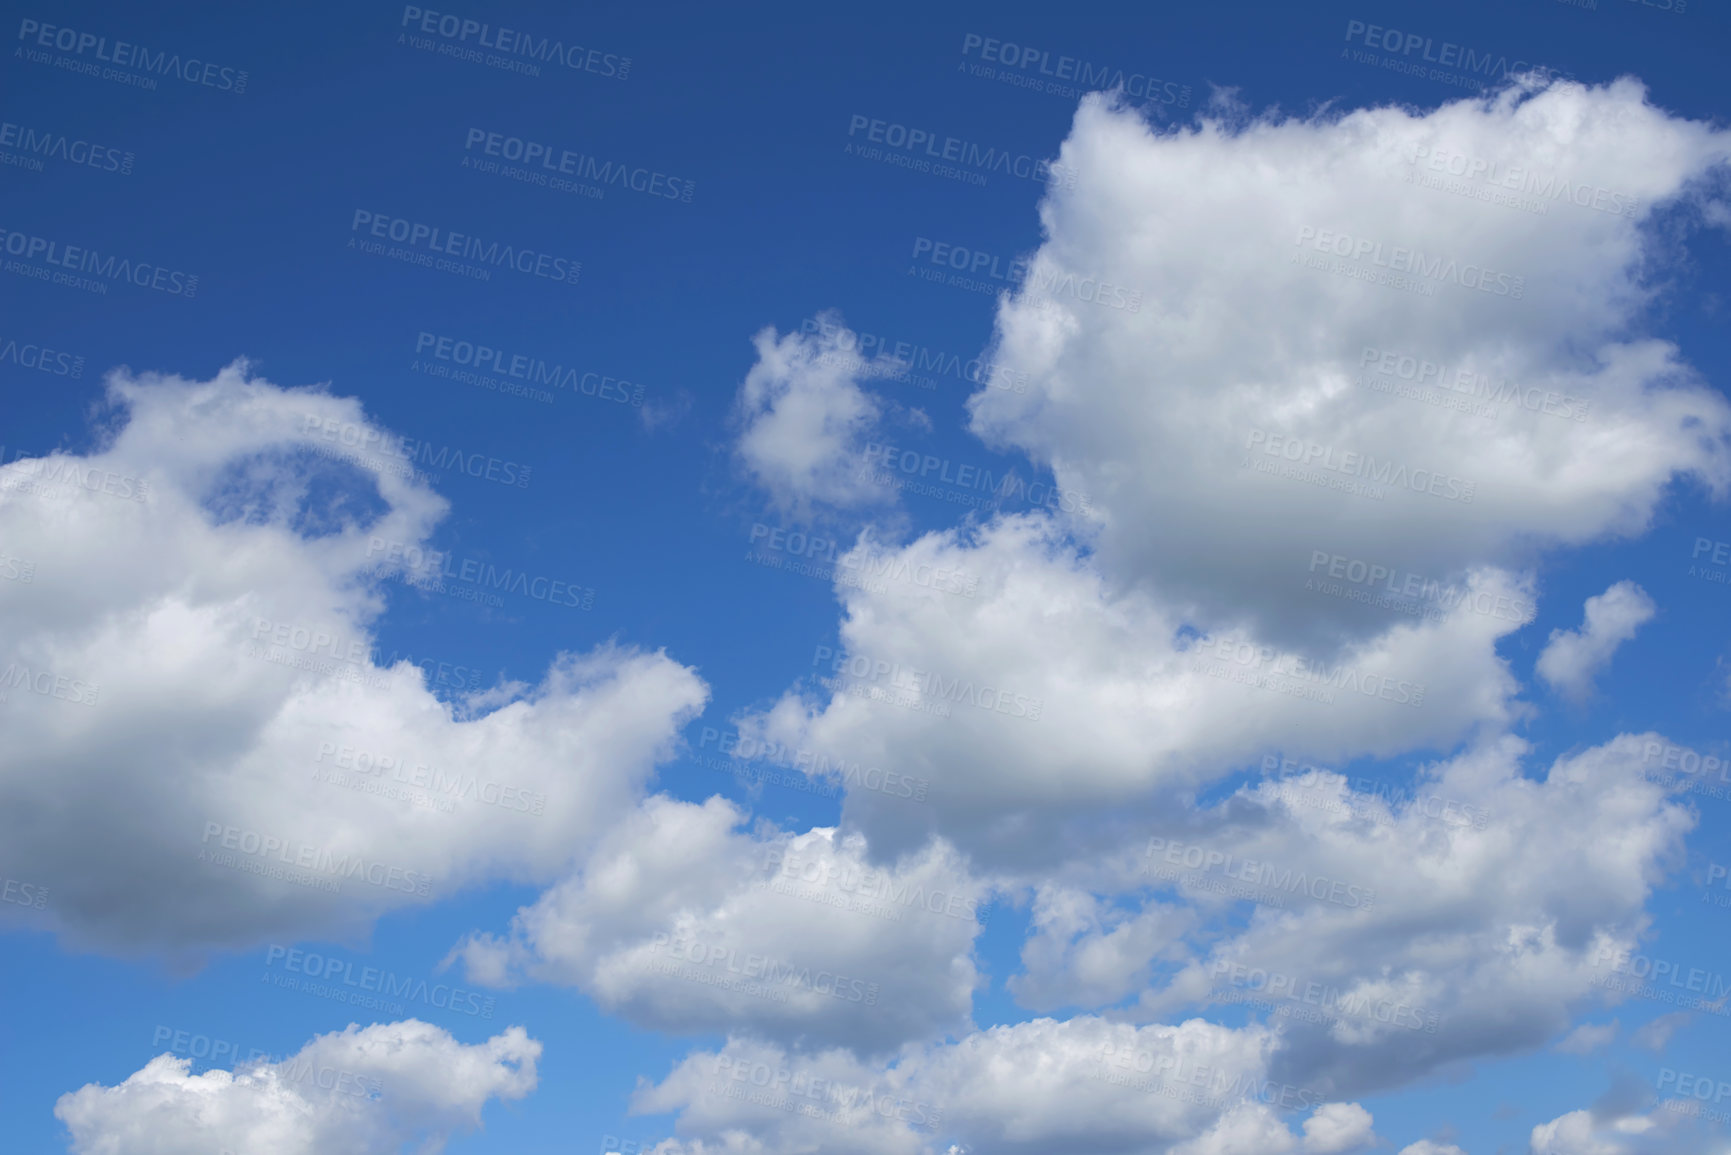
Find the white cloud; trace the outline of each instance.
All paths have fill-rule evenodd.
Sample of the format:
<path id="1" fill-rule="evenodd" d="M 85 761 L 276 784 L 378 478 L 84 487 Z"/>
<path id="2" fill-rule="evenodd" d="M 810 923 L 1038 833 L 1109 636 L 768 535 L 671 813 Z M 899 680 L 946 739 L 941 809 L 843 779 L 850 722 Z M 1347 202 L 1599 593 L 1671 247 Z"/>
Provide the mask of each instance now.
<path id="1" fill-rule="evenodd" d="M 10 671 L 0 763 L 0 870 L 49 889 L 48 910 L 70 942 L 118 951 L 162 951 L 193 961 L 209 950 L 305 936 L 358 937 L 384 912 L 425 904 L 488 880 L 550 881 L 604 829 L 634 806 L 680 726 L 706 702 L 707 689 L 692 671 L 663 656 L 619 646 L 556 656 L 537 685 L 441 701 L 415 664 L 374 665 L 372 627 L 382 607 L 394 542 L 416 557 L 446 505 L 435 493 L 389 469 L 390 455 L 371 451 L 337 462 L 319 451 L 384 437 L 354 400 L 248 380 L 240 363 L 208 382 L 114 376 L 109 388 L 122 413 L 112 437 L 89 453 L 11 463 L 0 470 L 0 535 L 11 553 L 37 563 L 33 582 L 0 582 L 0 669 L 26 672 L 49 693 L 29 692 Z M 453 800 L 449 811 L 414 803 L 412 793 Z M 317 777 L 346 770 L 357 789 Z M 324 429 L 344 430 L 344 441 L 325 442 Z M 561 611 L 525 597 L 537 612 Z"/>
<path id="2" fill-rule="evenodd" d="M 1466 1155 L 1462 1148 L 1452 1144 L 1438 1143 L 1428 1139 L 1414 1142 L 1401 1149 L 1398 1155 Z"/>
<path id="3" fill-rule="evenodd" d="M 1315 550 L 1439 582 L 1482 565 L 1524 568 L 1542 547 L 1641 533 L 1673 476 L 1694 476 L 1722 495 L 1731 481 L 1731 405 L 1704 384 L 1671 343 L 1643 336 L 1639 316 L 1664 272 L 1645 226 L 1654 211 L 1731 154 L 1731 135 L 1654 109 L 1635 80 L 1592 89 L 1570 84 L 1460 100 L 1425 114 L 1399 106 L 1154 130 L 1099 96 L 1084 99 L 1061 157 L 1077 174 L 1073 187 L 1053 187 L 1040 207 L 1045 239 L 1025 289 L 1000 306 L 993 358 L 1032 381 L 1025 394 L 984 388 L 971 397 L 972 428 L 994 446 L 1023 449 L 1091 503 L 1103 569 L 1117 581 L 1150 581 L 1164 597 L 1209 621 L 1254 621 L 1260 633 L 1289 643 L 1381 631 L 1377 609 L 1301 590 Z M 1626 217 L 1553 199 L 1542 216 L 1406 181 L 1435 175 L 1422 157 L 1466 156 L 1618 195 Z M 1412 275 L 1429 296 L 1361 279 L 1419 251 L 1439 276 Z M 1392 469 L 1382 497 L 1356 496 L 1338 488 L 1370 455 Z M 1461 371 L 1512 390 L 1488 418 L 1451 407 L 1476 387 Z M 1087 302 L 1089 279 L 1142 292 L 1135 310 Z M 1317 475 L 1315 484 L 1254 469 L 1286 464 L 1289 444 Z M 1416 398 L 1416 378 L 1421 362 L 1445 367 Z M 1348 276 L 1294 262 L 1304 256 L 1341 265 Z M 1324 233 L 1350 255 L 1315 252 Z M 1472 289 L 1485 266 L 1506 278 Z"/>
<path id="4" fill-rule="evenodd" d="M 1588 598 L 1585 603 L 1583 626 L 1575 631 L 1553 630 L 1535 665 L 1537 673 L 1558 692 L 1571 700 L 1582 701 L 1591 694 L 1596 675 L 1608 665 L 1618 647 L 1633 638 L 1640 627 L 1654 616 L 1657 607 L 1640 586 L 1630 580 L 1611 585 L 1603 594 Z"/>
<path id="5" fill-rule="evenodd" d="M 1618 1022 L 1614 1020 L 1605 1024 L 1581 1024 L 1555 1045 L 1554 1049 L 1562 1053 L 1580 1055 L 1587 1055 L 1608 1045 L 1614 1040 L 1618 1031 Z"/>
<path id="6" fill-rule="evenodd" d="M 481 1127 L 483 1107 L 491 1100 L 521 1100 L 535 1089 L 542 1045 L 514 1026 L 481 1044 L 463 1045 L 439 1028 L 414 1019 L 322 1034 L 285 1061 L 191 1075 L 191 1060 L 162 1054 L 115 1087 L 90 1084 L 59 1099 L 54 1114 L 69 1129 L 73 1155 L 223 1155 L 227 1152 L 270 1152 L 274 1155 L 380 1155 L 414 1142 L 419 1150 L 439 1151 L 450 1136 Z"/>
<path id="7" fill-rule="evenodd" d="M 1329 1103 L 1319 1108 L 1303 1125 L 1305 1151 L 1311 1155 L 1336 1155 L 1369 1145 L 1376 1141 L 1371 1114 L 1357 1103 Z"/>
<path id="8" fill-rule="evenodd" d="M 882 869 L 866 861 L 864 839 L 821 828 L 793 836 L 761 824 L 752 834 L 739 831 L 747 815 L 719 796 L 699 805 L 656 796 L 615 830 L 577 872 L 516 914 L 508 936 L 474 935 L 455 950 L 476 982 L 507 983 L 522 977 L 577 986 L 608 1010 L 641 1025 L 674 1032 L 737 1030 L 779 1040 L 875 1051 L 965 1028 L 978 977 L 971 954 L 984 887 L 972 879 L 955 853 L 935 844 Z"/>
<path id="9" fill-rule="evenodd" d="M 865 441 L 885 411 L 881 400 L 861 389 L 857 382 L 887 371 L 853 353 L 852 335 L 833 314 L 826 314 L 816 334 L 792 333 L 780 336 L 770 327 L 753 338 L 757 357 L 737 397 L 734 420 L 740 428 L 734 451 L 749 475 L 779 509 L 796 516 L 810 517 L 818 503 L 843 509 L 887 503 L 894 493 L 859 476 L 866 463 Z"/>

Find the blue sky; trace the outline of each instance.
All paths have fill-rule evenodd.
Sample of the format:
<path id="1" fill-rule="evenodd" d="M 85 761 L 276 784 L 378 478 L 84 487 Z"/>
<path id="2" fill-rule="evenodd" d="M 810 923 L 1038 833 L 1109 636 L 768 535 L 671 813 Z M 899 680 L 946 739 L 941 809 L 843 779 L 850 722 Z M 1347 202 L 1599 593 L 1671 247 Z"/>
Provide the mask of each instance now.
<path id="1" fill-rule="evenodd" d="M 91 1098 L 57 1119 L 62 1095 L 123 1084 L 183 1036 L 291 1057 L 318 1034 L 416 1016 L 472 1048 L 517 1025 L 541 1044 L 533 1090 L 477 1095 L 482 1126 L 414 1110 L 438 1088 L 401 1093 L 392 1125 L 329 1123 L 364 1151 L 440 1135 L 451 1152 L 716 1151 L 731 1128 L 762 1150 L 1233 1150 L 1214 1119 L 1058 1098 L 994 1131 L 986 1075 L 964 1069 L 970 1039 L 1048 1019 L 1074 1033 L 1014 1051 L 1097 1055 L 1106 1024 L 1216 1023 L 1215 1066 L 1289 1081 L 1374 1115 L 1264 1112 L 1238 1149 L 1277 1150 L 1282 1126 L 1319 1155 L 1380 1143 L 1435 1152 L 1722 1150 L 1726 1139 L 1657 1105 L 1684 1076 L 1731 1082 L 1723 1015 L 1591 986 L 1601 945 L 1725 982 L 1725 797 L 1641 779 L 1672 748 L 1727 755 L 1726 383 L 1725 14 L 1710 4 L 1502 5 L 892 6 L 728 12 L 706 6 L 438 8 L 10 5 L 4 110 L 3 463 L 18 477 L 67 458 L 151 481 L 150 495 L 0 492 L 0 546 L 32 575 L 0 583 L 5 659 L 102 684 L 89 707 L 13 689 L 1 870 L 49 895 L 0 910 L 7 990 L 0 1096 L 17 1151 L 221 1151 L 216 1132 L 121 1138 L 132 1100 Z M 810 902 L 768 915 L 710 881 L 839 824 L 861 869 L 931 870 L 993 913 L 899 938 L 844 910 L 848 957 Z M 1344 1025 L 1267 1043 L 1280 1017 L 1196 995 L 1221 958 L 1277 959 L 1302 939 L 1323 982 L 1409 984 L 1445 1017 L 1436 1044 Z M 794 1068 L 851 1063 L 943 1112 L 929 1133 L 744 1114 L 673 1076 L 765 1046 Z M 551 816 L 412 812 L 357 793 L 334 806 L 310 737 L 337 702 L 360 749 L 437 751 L 552 799 Z M 643 959 L 693 926 L 717 940 L 744 922 L 769 954 L 882 980 L 883 1008 L 778 1012 L 643 976 Z M 1133 881 L 1150 836 L 1380 887 L 1379 917 L 1325 903 L 1218 902 Z M 354 851 L 434 877 L 431 902 L 376 887 L 350 902 L 197 861 L 208 822 Z M 1317 833 L 1300 806 L 1246 812 L 1271 756 L 1488 809 L 1487 839 L 1397 808 L 1385 826 Z M 897 766 L 934 789 L 929 804 L 857 788 L 841 798 L 718 772 L 716 733 L 743 727 L 796 747 Z M 1485 175 L 1422 190 L 1362 175 L 1396 138 L 1634 198 L 1633 214 L 1493 202 Z M 1515 622 L 1445 606 L 1435 632 L 1304 586 L 1340 557 L 1531 605 Z M 1586 421 L 1520 411 L 1479 418 L 1393 394 L 1406 353 L 1591 397 Z M 276 984 L 292 949 L 496 999 L 490 1018 L 421 1003 L 384 1015 Z M 1448 45 L 1561 73 L 1546 116 L 1436 111 L 1468 89 L 1396 70 Z M 1470 506 L 1417 486 L 1371 499 L 1237 466 L 1281 462 L 1274 435 L 1328 469 L 1358 449 L 1480 483 Z M 788 569 L 787 532 L 965 570 L 978 595 L 906 581 L 868 592 Z M 336 621 L 361 648 L 335 667 L 352 682 L 412 655 L 429 684 L 370 691 L 235 655 Z M 942 718 L 870 698 L 878 661 L 947 678 L 1000 680 L 1015 706 Z M 1404 246 L 1524 276 L 1523 297 L 1454 284 L 1370 284 Z M 1428 684 L 1419 709 L 1375 698 L 1348 711 L 1291 692 L 1313 664 Z M 1026 87 L 1044 66 L 1158 78 L 1157 97 L 1110 105 Z M 647 188 L 561 189 L 557 161 L 512 178 L 509 156 L 537 154 L 645 172 Z M 442 554 L 446 597 L 375 569 L 395 541 Z M 501 380 L 559 365 L 559 385 L 526 397 L 460 379 L 479 346 Z M 1122 307 L 1021 282 L 1024 266 L 1127 286 Z M 1200 639 L 1245 638 L 1286 688 L 1221 686 L 1235 653 Z M 850 357 L 862 333 L 941 368 L 916 381 Z M 433 247 L 528 254 L 483 276 L 414 263 Z M 433 475 L 385 486 L 391 452 L 334 460 L 369 437 Z M 153 287 L 88 273 L 112 256 L 165 271 Z M 959 141 L 948 177 L 895 140 Z M 581 67 L 504 68 L 552 39 Z M 504 569 L 530 580 L 492 605 L 467 597 Z M 985 474 L 1019 483 L 997 509 L 976 507 Z M 86 286 L 46 283 L 35 269 L 84 261 Z M 716 793 L 738 806 L 737 825 L 699 812 Z M 1063 154 L 1074 188 L 1028 167 Z M 529 40 L 459 55 L 506 26 Z M 130 83 L 99 75 L 123 40 Z M 1019 386 L 965 379 L 978 358 Z M 851 653 L 869 675 L 825 684 Z"/>

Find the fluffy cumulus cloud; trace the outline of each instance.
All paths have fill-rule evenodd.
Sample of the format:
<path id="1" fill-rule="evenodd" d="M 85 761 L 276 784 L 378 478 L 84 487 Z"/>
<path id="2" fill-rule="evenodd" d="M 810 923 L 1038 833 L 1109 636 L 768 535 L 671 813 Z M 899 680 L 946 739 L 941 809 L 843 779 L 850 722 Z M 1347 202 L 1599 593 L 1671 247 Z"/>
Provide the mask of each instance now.
<path id="1" fill-rule="evenodd" d="M 732 1040 L 718 1052 L 700 1052 L 687 1057 L 660 1083 L 640 1090 L 632 1106 L 639 1112 L 676 1113 L 680 1138 L 658 1149 L 662 1155 L 701 1155 L 718 1151 L 832 1151 L 879 1155 L 963 1149 L 1049 1155 L 1084 1150 L 1105 1154 L 1156 1151 L 1259 1155 L 1337 1155 L 1374 1140 L 1370 1114 L 1356 1104 L 1323 1101 L 1312 1088 L 1276 1083 L 1265 1072 L 1274 1036 L 1262 1029 L 1236 1030 L 1194 1019 L 1178 1025 L 1136 1028 L 1085 1016 L 1061 1022 L 1045 1018 L 970 1034 L 956 1042 L 907 1047 L 892 1064 L 866 1065 L 844 1052 L 797 1054 L 760 1043 Z M 1300 1138 L 1281 1119 L 1282 1114 L 1306 1117 Z"/>
<path id="2" fill-rule="evenodd" d="M 1284 640 L 1380 632 L 1378 607 L 1310 597 L 1303 587 L 1317 553 L 1359 561 L 1378 575 L 1355 588 L 1367 595 L 1450 578 L 1482 565 L 1524 568 L 1536 547 L 1640 533 L 1671 479 L 1686 475 L 1722 494 L 1731 478 L 1731 405 L 1705 385 L 1673 344 L 1641 335 L 1640 310 L 1662 286 L 1654 217 L 1697 200 L 1698 181 L 1731 155 L 1731 135 L 1653 108 L 1635 80 L 1608 85 L 1528 87 L 1423 112 L 1398 106 L 1161 129 L 1097 96 L 1084 101 L 1061 152 L 1075 185 L 1051 188 L 1040 210 L 1045 237 L 1022 291 L 1000 306 L 993 359 L 1029 377 L 1027 392 L 981 389 L 970 401 L 973 429 L 993 444 L 1025 450 L 1091 503 L 1101 560 L 1117 581 L 1151 584 L 1200 616 L 1251 623 Z M 1532 174 L 1542 213 L 1488 201 L 1488 178 L 1450 179 L 1454 158 Z"/>
<path id="3" fill-rule="evenodd" d="M 888 372 L 890 367 L 860 358 L 852 335 L 834 314 L 824 314 L 816 332 L 779 335 L 767 328 L 753 338 L 757 357 L 739 392 L 734 419 L 739 428 L 734 448 L 739 463 L 779 509 L 796 516 L 809 516 L 819 504 L 840 509 L 884 504 L 894 494 L 861 474 L 867 463 L 866 440 L 886 411 L 884 401 L 860 387 L 859 381 Z"/>
<path id="4" fill-rule="evenodd" d="M 60 930 L 82 945 L 191 954 L 282 937 L 358 935 L 383 912 L 429 902 L 490 879 L 551 880 L 602 830 L 633 807 L 677 730 L 708 697 L 697 675 L 663 655 L 619 647 L 558 656 L 534 686 L 500 685 L 454 697 L 429 681 L 435 664 L 380 658 L 371 633 L 390 587 L 411 598 L 430 573 L 425 552 L 445 501 L 392 465 L 388 437 L 352 399 L 267 384 L 236 363 L 210 381 L 118 375 L 110 379 L 111 429 L 87 452 L 21 460 L 0 469 L 0 540 L 34 568 L 32 581 L 0 582 L 0 649 L 7 741 L 0 753 L 0 870 L 48 889 Z"/>
<path id="5" fill-rule="evenodd" d="M 763 826 L 747 833 L 743 811 L 718 796 L 701 805 L 656 796 L 611 834 L 577 872 L 517 914 L 507 935 L 474 935 L 456 950 L 474 980 L 498 984 L 524 977 L 579 987 L 607 1009 L 642 1025 L 675 1032 L 738 1030 L 777 1040 L 878 1051 L 965 1027 L 978 977 L 972 955 L 985 891 L 954 853 L 936 843 L 881 868 L 866 861 L 864 838 L 821 828 L 794 835 Z"/>
<path id="6" fill-rule="evenodd" d="M 1724 1155 L 1731 1150 L 1731 1143 L 1700 1122 L 1705 1104 L 1682 1097 L 1662 1100 L 1653 1111 L 1647 1112 L 1602 1103 L 1591 1109 L 1575 1110 L 1533 1128 L 1530 1139 L 1530 1155 Z"/>
<path id="7" fill-rule="evenodd" d="M 163 1054 L 114 1087 L 91 1084 L 60 1097 L 54 1112 L 70 1133 L 72 1155 L 223 1155 L 230 1152 L 270 1152 L 274 1155 L 375 1155 L 414 1143 L 417 1150 L 440 1151 L 448 1137 L 478 1128 L 487 1102 L 522 1099 L 535 1090 L 541 1045 L 515 1026 L 482 1043 L 465 1046 L 437 1027 L 413 1019 L 323 1034 L 285 1061 L 191 1075 L 191 1060 Z"/>
<path id="8" fill-rule="evenodd" d="M 843 820 L 867 832 L 874 850 L 902 850 L 940 833 L 995 867 L 1087 855 L 1100 838 L 1099 826 L 1162 805 L 1237 766 L 1256 763 L 1270 747 L 1338 760 L 1452 743 L 1480 726 L 1500 726 L 1514 715 L 1515 682 L 1495 650 L 1496 639 L 1519 627 L 1530 608 L 1529 591 L 1496 570 L 1464 579 L 1472 593 L 1431 618 L 1390 614 L 1384 634 L 1332 651 L 1278 647 L 1240 629 L 1200 633 L 1177 611 L 1140 589 L 1116 590 L 1045 514 L 1001 518 L 972 532 L 931 533 L 901 548 L 862 541 L 849 562 L 870 573 L 887 559 L 898 573 L 963 571 L 979 577 L 972 598 L 909 580 L 836 588 L 845 610 L 838 646 L 816 649 L 806 682 L 742 725 L 762 741 L 839 764 L 877 766 L 930 783 L 924 803 L 914 805 L 885 791 L 848 790 Z"/>
<path id="9" fill-rule="evenodd" d="M 1595 677 L 1607 666 L 1618 647 L 1633 638 L 1640 627 L 1654 616 L 1657 606 L 1640 586 L 1630 581 L 1613 584 L 1605 593 L 1586 599 L 1583 624 L 1579 630 L 1554 630 L 1536 662 L 1536 673 L 1560 693 L 1575 701 L 1582 701 L 1591 694 Z"/>

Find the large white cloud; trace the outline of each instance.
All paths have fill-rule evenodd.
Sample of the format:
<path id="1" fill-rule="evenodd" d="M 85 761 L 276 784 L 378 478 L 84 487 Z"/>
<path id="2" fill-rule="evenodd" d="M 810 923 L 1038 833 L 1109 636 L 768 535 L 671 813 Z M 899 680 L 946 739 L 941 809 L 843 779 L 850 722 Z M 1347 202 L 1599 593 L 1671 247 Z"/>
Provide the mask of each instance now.
<path id="1" fill-rule="evenodd" d="M 366 446 L 385 436 L 353 400 L 251 380 L 240 363 L 207 382 L 113 376 L 113 431 L 88 454 L 25 460 L 0 469 L 0 539 L 36 567 L 32 582 L 0 582 L 0 660 L 8 687 L 0 765 L 0 869 L 48 889 L 55 924 L 78 944 L 189 955 L 281 937 L 359 935 L 382 912 L 430 902 L 486 880 L 551 880 L 612 821 L 632 808 L 679 728 L 708 698 L 697 675 L 664 656 L 615 646 L 555 658 L 536 686 L 492 687 L 442 700 L 423 669 L 404 660 L 385 670 L 375 664 L 371 629 L 384 604 L 385 580 L 418 556 L 446 503 L 374 450 L 332 459 L 326 429 Z"/>
<path id="2" fill-rule="evenodd" d="M 463 1045 L 439 1028 L 414 1019 L 322 1034 L 285 1061 L 191 1075 L 191 1060 L 162 1054 L 115 1087 L 90 1084 L 60 1097 L 54 1113 L 69 1130 L 73 1155 L 223 1155 L 240 1152 L 269 1152 L 273 1155 L 381 1155 L 415 1142 L 417 1151 L 441 1151 L 448 1137 L 481 1127 L 483 1109 L 490 1100 L 521 1100 L 535 1089 L 542 1045 L 515 1026 L 480 1044 Z"/>
<path id="3" fill-rule="evenodd" d="M 1314 550 L 1442 581 L 1477 565 L 1527 566 L 1546 543 L 1580 543 L 1642 531 L 1671 479 L 1691 475 L 1722 495 L 1731 479 L 1731 404 L 1703 385 L 1675 345 L 1641 335 L 1640 313 L 1666 274 L 1648 224 L 1731 152 L 1731 135 L 1654 109 L 1636 81 L 1510 90 L 1491 100 L 1464 99 L 1429 112 L 1390 107 L 1153 130 L 1133 112 L 1087 97 L 1061 153 L 1079 177 L 1041 202 L 1044 239 L 1023 292 L 1000 306 L 993 359 L 1029 376 L 1027 392 L 981 389 L 970 401 L 974 430 L 993 444 L 1023 449 L 1092 503 L 1102 562 L 1117 580 L 1155 582 L 1164 595 L 1212 620 L 1253 620 L 1285 640 L 1380 632 L 1382 618 L 1370 607 L 1308 597 L 1300 587 Z M 1542 181 L 1542 215 L 1481 199 L 1506 181 Z M 1380 498 L 1339 488 L 1365 479 L 1365 455 L 1394 464 Z M 1420 293 L 1362 279 L 1417 262 Z M 1479 374 L 1502 394 L 1489 417 L 1470 411 Z M 1121 307 L 1097 282 L 1141 291 L 1139 308 Z M 1315 476 L 1309 480 L 1267 473 L 1297 457 Z"/>
<path id="4" fill-rule="evenodd" d="M 794 836 L 762 825 L 750 834 L 739 829 L 748 815 L 719 796 L 699 805 L 657 796 L 615 830 L 580 869 L 516 915 L 509 936 L 473 935 L 458 950 L 474 980 L 501 984 L 525 977 L 579 987 L 607 1009 L 644 1026 L 677 1032 L 738 1031 L 808 1046 L 839 1045 L 872 1052 L 966 1028 L 973 993 L 980 980 L 971 954 L 984 890 L 952 852 L 936 843 L 883 869 L 866 861 L 864 839 L 821 828 Z"/>

